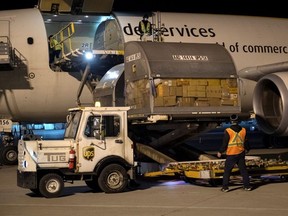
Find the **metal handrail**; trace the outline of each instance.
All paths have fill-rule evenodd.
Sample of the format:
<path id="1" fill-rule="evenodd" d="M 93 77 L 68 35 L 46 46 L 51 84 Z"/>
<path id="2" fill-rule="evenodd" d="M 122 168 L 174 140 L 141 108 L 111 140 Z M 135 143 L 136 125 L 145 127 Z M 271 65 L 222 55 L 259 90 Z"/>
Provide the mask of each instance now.
<path id="1" fill-rule="evenodd" d="M 51 37 L 56 40 L 57 40 L 58 43 L 61 44 L 62 50 L 62 57 L 64 57 L 66 56 L 64 46 L 64 42 L 67 41 L 68 41 L 68 45 L 69 51 L 67 52 L 71 52 L 73 51 L 72 47 L 72 43 L 71 38 L 72 36 L 75 32 L 74 24 L 75 23 L 71 22 Z"/>

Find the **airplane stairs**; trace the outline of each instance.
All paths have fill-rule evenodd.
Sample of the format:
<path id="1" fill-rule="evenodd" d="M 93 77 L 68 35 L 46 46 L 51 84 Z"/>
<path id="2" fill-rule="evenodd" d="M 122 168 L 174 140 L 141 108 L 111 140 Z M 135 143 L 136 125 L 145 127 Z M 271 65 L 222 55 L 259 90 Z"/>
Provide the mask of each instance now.
<path id="1" fill-rule="evenodd" d="M 11 43 L 8 37 L 6 36 L 0 36 L 0 72 L 1 70 L 3 71 L 12 70 L 16 67 L 18 67 L 25 66 L 25 62 L 27 62 L 27 59 L 15 48 L 13 48 Z"/>
<path id="2" fill-rule="evenodd" d="M 12 70 L 13 68 L 12 48 L 10 43 L 8 37 L 0 37 L 0 70 Z"/>

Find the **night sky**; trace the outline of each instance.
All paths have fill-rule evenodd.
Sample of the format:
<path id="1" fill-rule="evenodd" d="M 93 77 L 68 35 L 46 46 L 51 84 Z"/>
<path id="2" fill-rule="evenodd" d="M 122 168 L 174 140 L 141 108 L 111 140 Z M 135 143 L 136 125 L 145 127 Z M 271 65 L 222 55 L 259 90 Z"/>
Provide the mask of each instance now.
<path id="1" fill-rule="evenodd" d="M 288 18 L 288 10 L 286 6 L 284 0 L 263 1 L 257 0 L 199 0 L 132 0 L 114 0 L 113 11 L 130 11 L 141 12 L 162 11 L 181 12 L 202 13 L 225 14 L 248 15 L 258 16 L 262 16 L 281 17 Z M 0 10 L 26 8 L 30 8 L 37 4 L 39 0 L 12 0 L 8 1 L 3 1 L 0 7 Z"/>

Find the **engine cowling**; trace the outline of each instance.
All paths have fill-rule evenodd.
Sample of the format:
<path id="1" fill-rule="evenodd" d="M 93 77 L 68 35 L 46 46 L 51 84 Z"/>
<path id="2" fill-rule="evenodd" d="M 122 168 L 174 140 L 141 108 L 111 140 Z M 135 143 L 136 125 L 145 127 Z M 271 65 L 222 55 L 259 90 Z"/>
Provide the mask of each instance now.
<path id="1" fill-rule="evenodd" d="M 280 72 L 276 73 L 272 73 L 265 76 L 258 81 L 255 87 L 253 95 L 253 108 L 256 115 L 256 120 L 259 128 L 264 132 L 271 135 L 286 136 L 288 135 L 288 76 L 288 72 Z"/>

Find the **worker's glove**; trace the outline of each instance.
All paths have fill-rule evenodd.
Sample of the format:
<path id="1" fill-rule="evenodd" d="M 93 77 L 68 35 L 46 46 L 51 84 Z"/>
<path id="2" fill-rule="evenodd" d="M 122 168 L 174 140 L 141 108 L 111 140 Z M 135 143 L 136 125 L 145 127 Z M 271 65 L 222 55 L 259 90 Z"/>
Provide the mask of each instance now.
<path id="1" fill-rule="evenodd" d="M 219 152 L 217 152 L 217 157 L 220 158 L 221 158 L 222 154 Z"/>

